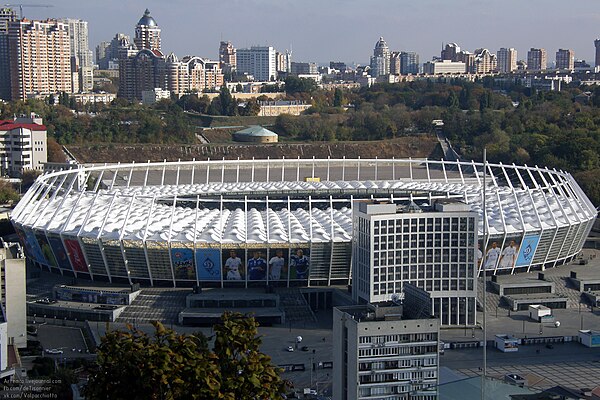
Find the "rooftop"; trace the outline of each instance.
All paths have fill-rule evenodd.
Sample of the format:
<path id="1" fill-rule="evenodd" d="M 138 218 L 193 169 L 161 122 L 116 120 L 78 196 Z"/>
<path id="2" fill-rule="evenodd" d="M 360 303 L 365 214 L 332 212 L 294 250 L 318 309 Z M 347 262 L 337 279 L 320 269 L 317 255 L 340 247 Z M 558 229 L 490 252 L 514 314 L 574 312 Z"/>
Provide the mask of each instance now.
<path id="1" fill-rule="evenodd" d="M 236 134 L 240 135 L 257 136 L 263 137 L 268 136 L 278 136 L 277 134 L 261 126 L 257 125 L 252 125 L 252 126 L 236 132 Z"/>

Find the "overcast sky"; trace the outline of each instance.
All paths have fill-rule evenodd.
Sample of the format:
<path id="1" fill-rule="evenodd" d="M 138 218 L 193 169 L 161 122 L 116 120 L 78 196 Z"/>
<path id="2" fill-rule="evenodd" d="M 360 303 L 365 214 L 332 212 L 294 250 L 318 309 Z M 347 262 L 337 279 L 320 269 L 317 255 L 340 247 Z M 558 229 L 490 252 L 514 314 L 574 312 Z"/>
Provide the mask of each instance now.
<path id="1" fill-rule="evenodd" d="M 219 40 L 230 40 L 238 48 L 254 45 L 271 45 L 280 50 L 293 48 L 293 60 L 326 63 L 332 60 L 367 64 L 378 36 L 383 36 L 392 51 L 417 51 L 423 63 L 439 53 L 442 43 L 456 42 L 464 49 L 471 51 L 482 46 L 495 53 L 501 47 L 513 47 L 518 49 L 518 59 L 526 59 L 526 52 L 531 47 L 541 47 L 547 49 L 549 62 L 554 62 L 557 48 L 573 48 L 576 59 L 584 59 L 593 65 L 594 51 L 593 40 L 600 36 L 600 4 L 597 0 L 307 0 L 47 0 L 36 0 L 35 4 L 53 4 L 52 8 L 23 8 L 24 16 L 30 19 L 70 17 L 88 20 L 91 51 L 101 41 L 109 41 L 118 31 L 133 36 L 136 23 L 147 7 L 161 29 L 162 45 L 164 53 L 175 52 L 179 57 L 188 54 L 217 59 Z"/>

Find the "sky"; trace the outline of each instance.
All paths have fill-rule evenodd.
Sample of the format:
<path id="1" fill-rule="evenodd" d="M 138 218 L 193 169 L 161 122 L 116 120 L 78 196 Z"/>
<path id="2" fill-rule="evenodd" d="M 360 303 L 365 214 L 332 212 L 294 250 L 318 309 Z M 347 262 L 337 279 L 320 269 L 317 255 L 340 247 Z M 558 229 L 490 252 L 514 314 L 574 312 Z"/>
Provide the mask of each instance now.
<path id="1" fill-rule="evenodd" d="M 484 47 L 495 53 L 500 47 L 515 47 L 518 52 L 518 59 L 526 59 L 527 50 L 532 47 L 547 49 L 549 62 L 554 62 L 556 49 L 569 48 L 574 49 L 576 59 L 584 59 L 593 66 L 594 58 L 594 39 L 600 37 L 600 3 L 595 0 L 299 0 L 35 0 L 35 4 L 49 4 L 51 8 L 23 7 L 24 16 L 29 19 L 62 18 L 78 18 L 88 21 L 90 46 L 92 52 L 100 41 L 109 41 L 118 32 L 133 36 L 136 23 L 147 7 L 161 29 L 162 47 L 164 53 L 174 52 L 179 57 L 189 54 L 218 60 L 218 48 L 220 40 L 230 40 L 237 49 L 257 45 L 270 45 L 281 51 L 292 48 L 294 61 L 325 63 L 332 61 L 343 61 L 348 63 L 367 64 L 378 37 L 383 36 L 392 51 L 417 51 L 422 63 L 440 54 L 442 43 L 455 42 L 463 49 L 471 51 Z"/>

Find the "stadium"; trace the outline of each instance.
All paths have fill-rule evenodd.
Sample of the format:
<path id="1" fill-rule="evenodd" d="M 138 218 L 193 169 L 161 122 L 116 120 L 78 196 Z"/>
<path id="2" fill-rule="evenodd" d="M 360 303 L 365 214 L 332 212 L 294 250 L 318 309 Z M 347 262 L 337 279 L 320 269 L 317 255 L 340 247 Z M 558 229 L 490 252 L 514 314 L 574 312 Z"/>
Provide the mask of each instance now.
<path id="1" fill-rule="evenodd" d="M 159 286 L 242 287 L 267 285 L 286 286 L 315 286 L 348 285 L 351 278 L 353 201 L 363 199 L 389 200 L 425 208 L 439 199 L 459 199 L 479 214 L 480 273 L 511 273 L 549 268 L 569 262 L 579 253 L 597 215 L 595 208 L 569 173 L 546 168 L 486 163 L 484 203 L 484 164 L 474 162 L 415 159 L 298 159 L 190 161 L 90 166 L 44 174 L 38 178 L 14 210 L 11 218 L 29 259 L 40 267 L 64 275 L 100 281 Z M 513 263 L 489 262 L 487 255 L 510 247 L 515 249 Z M 486 235 L 484 244 L 483 203 L 486 208 Z"/>

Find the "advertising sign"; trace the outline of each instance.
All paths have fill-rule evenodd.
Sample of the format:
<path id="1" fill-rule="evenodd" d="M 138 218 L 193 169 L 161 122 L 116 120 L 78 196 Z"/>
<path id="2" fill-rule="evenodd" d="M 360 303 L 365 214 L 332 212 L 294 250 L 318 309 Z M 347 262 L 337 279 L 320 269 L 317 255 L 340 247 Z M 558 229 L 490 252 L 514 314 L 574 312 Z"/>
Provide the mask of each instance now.
<path id="1" fill-rule="evenodd" d="M 85 258 L 78 241 L 73 239 L 65 239 L 64 243 L 68 253 L 73 268 L 76 272 L 89 273 L 86 263 Z"/>
<path id="2" fill-rule="evenodd" d="M 175 275 L 175 279 L 195 280 L 194 265 L 194 254 L 192 249 L 186 248 L 171 248 L 171 257 L 172 263 L 174 270 Z"/>
<path id="3" fill-rule="evenodd" d="M 37 233 L 35 236 L 40 248 L 43 255 L 43 259 L 47 265 L 54 267 L 58 267 L 56 260 L 49 244 L 45 235 L 41 233 Z"/>
<path id="4" fill-rule="evenodd" d="M 66 270 L 72 270 L 70 263 L 60 237 L 55 236 L 51 236 L 47 239 L 52 249 L 59 267 Z"/>
<path id="5" fill-rule="evenodd" d="M 517 267 L 529 266 L 531 263 L 535 254 L 536 249 L 540 239 L 539 233 L 534 235 L 526 235 L 523 240 L 520 249 L 516 263 Z"/>
<path id="6" fill-rule="evenodd" d="M 199 281 L 221 281 L 221 254 L 219 249 L 210 249 L 196 249 L 196 268 Z"/>

